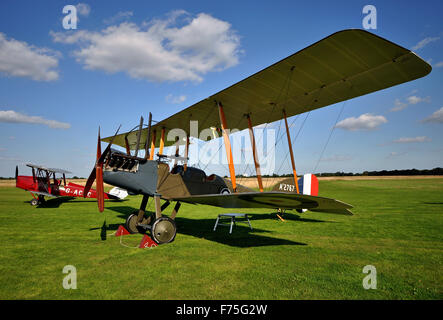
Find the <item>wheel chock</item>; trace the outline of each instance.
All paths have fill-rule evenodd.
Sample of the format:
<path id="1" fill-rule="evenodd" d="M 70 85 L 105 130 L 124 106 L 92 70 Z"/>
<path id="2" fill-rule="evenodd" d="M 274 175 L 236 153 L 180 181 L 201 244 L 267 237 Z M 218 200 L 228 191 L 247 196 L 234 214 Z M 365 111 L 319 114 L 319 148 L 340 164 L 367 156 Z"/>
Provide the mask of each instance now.
<path id="1" fill-rule="evenodd" d="M 129 231 L 122 226 L 124 225 L 120 225 L 117 230 L 115 234 L 115 236 L 117 236 L 130 235 Z"/>
<path id="2" fill-rule="evenodd" d="M 158 245 L 152 238 L 145 234 L 140 243 L 139 248 L 152 248 L 158 246 Z"/>

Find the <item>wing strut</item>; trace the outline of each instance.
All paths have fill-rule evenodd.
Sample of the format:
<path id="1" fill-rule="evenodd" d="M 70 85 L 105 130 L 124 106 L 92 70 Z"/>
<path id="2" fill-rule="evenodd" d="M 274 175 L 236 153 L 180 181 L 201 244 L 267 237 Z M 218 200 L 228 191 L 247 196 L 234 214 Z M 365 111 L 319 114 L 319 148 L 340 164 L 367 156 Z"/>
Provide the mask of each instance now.
<path id="1" fill-rule="evenodd" d="M 164 141 L 165 135 L 165 127 L 163 127 L 161 131 L 161 137 L 160 141 L 159 154 L 162 155 L 163 153 L 164 144 L 165 140 Z"/>
<path id="2" fill-rule="evenodd" d="M 155 147 L 156 135 L 156 131 L 155 129 L 152 133 L 151 149 L 150 151 L 149 160 L 153 160 L 154 158 Z"/>
<path id="3" fill-rule="evenodd" d="M 176 143 L 175 156 L 176 157 L 174 163 L 174 167 L 176 167 L 178 163 L 177 157 L 179 157 L 179 138 L 177 135 L 176 139 Z"/>
<path id="4" fill-rule="evenodd" d="M 224 139 L 224 143 L 226 150 L 227 157 L 229 168 L 233 191 L 236 192 L 236 183 L 235 170 L 233 161 L 233 157 L 229 137 L 227 131 L 226 133 L 227 125 L 225 116 L 222 105 L 219 101 L 218 103 L 219 115 L 221 124 L 223 137 Z"/>
<path id="5" fill-rule="evenodd" d="M 263 192 L 263 188 L 262 179 L 259 161 L 258 160 L 256 147 L 254 133 L 252 126 L 252 123 L 249 114 L 245 115 L 247 116 L 249 131 L 250 138 L 253 151 L 253 156 L 256 172 L 260 192 Z"/>
<path id="6" fill-rule="evenodd" d="M 189 150 L 189 134 L 187 134 L 186 139 L 185 156 L 185 160 L 186 158 L 184 165 L 184 171 L 188 170 L 187 169 L 188 158 Z"/>
<path id="7" fill-rule="evenodd" d="M 283 108 L 283 113 L 285 122 L 287 137 L 288 141 L 288 145 L 290 153 L 291 161 L 293 171 L 294 185 L 295 183 L 297 193 L 300 194 L 299 189 L 297 181 L 297 175 L 296 171 L 294 158 L 292 146 L 289 129 L 287 119 L 286 113 L 284 109 Z"/>

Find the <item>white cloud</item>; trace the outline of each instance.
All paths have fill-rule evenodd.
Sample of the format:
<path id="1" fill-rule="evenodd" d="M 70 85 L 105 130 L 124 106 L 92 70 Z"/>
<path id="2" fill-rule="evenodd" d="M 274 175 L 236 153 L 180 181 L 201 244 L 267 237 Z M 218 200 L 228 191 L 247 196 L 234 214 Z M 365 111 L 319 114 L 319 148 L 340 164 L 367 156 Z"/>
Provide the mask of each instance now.
<path id="1" fill-rule="evenodd" d="M 411 104 L 416 104 L 422 102 L 430 102 L 430 98 L 429 96 L 424 98 L 419 97 L 414 95 L 407 98 L 408 103 Z"/>
<path id="2" fill-rule="evenodd" d="M 396 111 L 400 111 L 406 108 L 408 104 L 406 103 L 401 102 L 398 98 L 394 101 L 395 107 L 390 110 L 391 111 L 395 112 Z"/>
<path id="3" fill-rule="evenodd" d="M 175 96 L 171 95 L 173 94 L 168 94 L 165 98 L 165 100 L 169 103 L 177 104 L 181 103 L 185 101 L 187 97 L 185 95 Z"/>
<path id="4" fill-rule="evenodd" d="M 78 62 L 83 64 L 86 69 L 101 70 L 111 73 L 126 72 L 130 77 L 158 82 L 169 81 L 202 81 L 202 76 L 208 72 L 221 70 L 237 65 L 240 52 L 239 46 L 240 40 L 228 22 L 217 19 L 208 14 L 201 13 L 193 18 L 183 11 L 177 11 L 171 13 L 166 20 L 155 19 L 140 26 L 133 23 L 125 22 L 117 26 L 111 26 L 99 32 L 86 31 L 71 33 L 61 32 L 57 33 L 51 32 L 54 41 L 72 44 L 77 44 L 81 47 L 74 52 Z"/>
<path id="5" fill-rule="evenodd" d="M 427 37 L 417 43 L 416 45 L 412 47 L 412 50 L 418 50 L 424 47 L 428 44 L 432 42 L 436 41 L 440 39 L 440 37 Z"/>
<path id="6" fill-rule="evenodd" d="M 133 16 L 133 12 L 131 11 L 120 11 L 115 15 L 102 21 L 106 24 L 113 24 L 120 21 L 126 20 L 132 17 Z"/>
<path id="7" fill-rule="evenodd" d="M 11 110 L 6 110 L 4 111 L 0 111 L 0 122 L 9 123 L 21 123 L 38 124 L 42 124 L 47 126 L 51 128 L 62 129 L 67 129 L 71 127 L 70 123 L 66 123 L 53 120 L 46 119 L 40 116 L 30 116 Z"/>
<path id="8" fill-rule="evenodd" d="M 369 113 L 360 115 L 358 118 L 353 117 L 347 118 L 339 122 L 335 127 L 340 128 L 346 130 L 354 131 L 361 130 L 373 130 L 382 124 L 388 122 L 384 116 L 378 115 L 373 115 Z"/>
<path id="9" fill-rule="evenodd" d="M 400 111 L 404 109 L 409 105 L 414 105 L 423 102 L 429 103 L 431 100 L 430 96 L 425 97 L 421 97 L 414 95 L 413 95 L 406 98 L 406 102 L 399 101 L 401 100 L 397 98 L 396 98 L 394 102 L 395 107 L 389 110 L 392 112 L 395 112 Z M 413 90 L 414 94 L 418 90 Z"/>
<path id="10" fill-rule="evenodd" d="M 433 113 L 432 115 L 422 121 L 424 122 L 428 122 L 443 123 L 443 107 Z"/>
<path id="11" fill-rule="evenodd" d="M 89 16 L 91 9 L 89 5 L 85 3 L 80 3 L 75 6 L 77 10 L 77 13 L 82 16 L 86 16 L 85 17 Z"/>
<path id="12" fill-rule="evenodd" d="M 431 141 L 431 139 L 425 136 L 420 136 L 416 137 L 403 137 L 393 141 L 395 143 L 419 143 Z"/>
<path id="13" fill-rule="evenodd" d="M 52 81 L 58 79 L 58 73 L 56 69 L 58 66 L 58 58 L 61 54 L 45 48 L 39 48 L 21 41 L 13 39 L 7 39 L 5 34 L 0 32 L 0 71 L 7 75 L 19 77 L 25 77 L 40 81 Z"/>
<path id="14" fill-rule="evenodd" d="M 433 66 L 438 68 L 440 67 L 443 67 L 443 61 L 437 63 Z"/>

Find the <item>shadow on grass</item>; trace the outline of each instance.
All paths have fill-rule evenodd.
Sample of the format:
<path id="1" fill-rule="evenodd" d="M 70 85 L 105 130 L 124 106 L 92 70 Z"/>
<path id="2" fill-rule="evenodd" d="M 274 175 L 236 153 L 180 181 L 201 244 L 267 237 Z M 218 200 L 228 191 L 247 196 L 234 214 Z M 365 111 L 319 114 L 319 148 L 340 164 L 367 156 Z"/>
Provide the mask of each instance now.
<path id="1" fill-rule="evenodd" d="M 271 231 L 256 228 L 250 229 L 248 225 L 238 224 L 234 226 L 232 234 L 229 234 L 229 227 L 222 226 L 218 226 L 216 231 L 213 231 L 216 219 L 192 219 L 181 217 L 176 217 L 175 221 L 177 226 L 177 233 L 183 234 L 236 247 L 255 247 L 262 246 L 285 245 L 306 245 L 308 244 L 282 239 L 274 238 L 256 234 L 257 233 L 268 233 Z M 127 206 L 113 206 L 106 209 L 108 209 L 122 214 L 117 216 L 125 220 L 128 216 L 137 210 Z M 120 224 L 113 224 L 106 226 L 105 224 L 101 227 L 92 228 L 89 230 L 95 230 L 102 229 L 102 234 L 109 230 L 117 230 Z M 272 214 L 262 214 L 260 219 L 276 219 Z M 155 212 L 147 211 L 147 214 L 152 214 Z M 321 222 L 323 221 L 315 220 L 312 222 Z M 251 214 L 251 220 L 255 216 Z"/>
<path id="2" fill-rule="evenodd" d="M 96 203 L 96 199 L 94 198 L 89 198 L 69 197 L 59 197 L 57 198 L 53 198 L 45 200 L 45 202 L 37 206 L 37 208 L 56 208 L 60 207 L 60 205 L 66 202 L 68 202 L 75 199 L 74 203 Z M 105 205 L 107 201 L 115 202 L 119 202 L 128 201 L 126 200 L 111 200 L 105 199 Z M 30 201 L 24 201 L 26 202 L 24 203 L 28 202 Z"/>
<path id="3" fill-rule="evenodd" d="M 307 244 L 284 239 L 274 238 L 256 234 L 257 233 L 268 233 L 271 231 L 254 228 L 251 230 L 248 226 L 236 224 L 233 228 L 232 234 L 229 234 L 229 227 L 221 226 L 217 227 L 216 231 L 213 231 L 216 219 L 189 219 L 181 217 L 177 217 L 176 220 L 178 233 L 192 236 L 203 239 L 220 243 L 231 246 L 247 248 L 246 247 L 272 246 L 277 245 L 307 245 Z"/>
<path id="4" fill-rule="evenodd" d="M 298 215 L 293 213 L 286 212 L 283 214 L 278 214 L 285 220 L 297 221 L 304 222 L 311 222 L 315 223 L 326 222 L 335 222 L 333 221 L 318 220 L 316 219 L 303 218 Z M 266 219 L 279 220 L 275 211 L 274 213 L 258 214 L 248 214 L 250 220 L 264 220 Z"/>
<path id="5" fill-rule="evenodd" d="M 443 202 L 422 202 L 423 204 L 438 205 L 443 205 Z"/>
<path id="6" fill-rule="evenodd" d="M 76 198 L 73 197 L 60 197 L 56 198 L 46 199 L 44 203 L 38 205 L 36 208 L 58 208 L 61 204 L 69 201 Z"/>
<path id="7" fill-rule="evenodd" d="M 125 219 L 128 217 L 132 214 L 138 212 L 138 209 L 132 207 L 126 206 L 111 206 L 113 207 L 109 207 L 105 208 L 105 209 L 113 211 L 122 214 L 117 217 Z"/>
<path id="8" fill-rule="evenodd" d="M 101 227 L 96 227 L 88 229 L 90 231 L 98 230 L 100 229 L 103 233 L 103 230 L 108 231 L 113 231 L 117 230 L 120 225 L 124 225 L 124 221 L 122 224 L 106 224 L 106 222 L 105 221 Z"/>

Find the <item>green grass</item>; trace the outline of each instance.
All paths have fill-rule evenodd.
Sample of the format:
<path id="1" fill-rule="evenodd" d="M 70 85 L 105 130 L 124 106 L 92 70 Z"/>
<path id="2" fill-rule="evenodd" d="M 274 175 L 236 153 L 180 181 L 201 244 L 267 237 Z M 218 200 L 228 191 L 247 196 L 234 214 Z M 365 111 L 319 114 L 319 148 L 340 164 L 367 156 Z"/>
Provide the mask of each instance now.
<path id="1" fill-rule="evenodd" d="M 183 205 L 177 217 L 178 233 L 175 242 L 152 249 L 129 248 L 119 244 L 121 239 L 126 246 L 137 246 L 141 239 L 141 235 L 117 237 L 111 235 L 139 205 L 141 197 L 130 197 L 124 202 L 106 202 L 106 211 L 99 215 L 94 201 L 79 199 L 63 202 L 52 201 L 47 208 L 37 208 L 29 206 L 30 195 L 16 188 L 0 188 L 0 299 L 443 299 L 443 179 L 418 180 L 320 181 L 321 195 L 336 198 L 354 205 L 354 217 L 307 212 L 299 215 L 285 214 L 286 222 L 282 222 L 269 210 L 235 210 L 235 212 L 255 213 L 251 220 L 253 232 L 240 223 L 230 236 L 226 227 L 219 227 L 216 232 L 211 231 L 218 213 L 233 211 L 204 206 Z M 365 290 L 362 286 L 363 275 L 362 270 L 365 265 L 374 265 L 377 270 L 377 290 Z M 77 270 L 77 290 L 65 290 L 61 284 L 65 276 L 62 272 L 64 265 L 74 265 Z M 108 228 L 106 240 L 102 240 L 102 227 L 105 217 Z M 166 209 L 169 215 L 172 205 Z"/>

